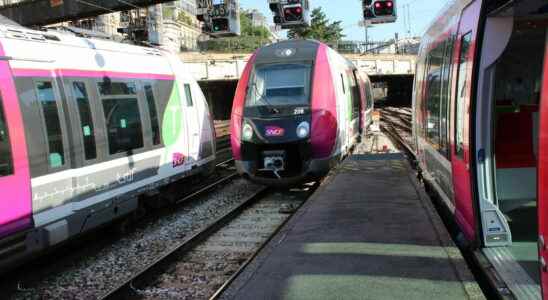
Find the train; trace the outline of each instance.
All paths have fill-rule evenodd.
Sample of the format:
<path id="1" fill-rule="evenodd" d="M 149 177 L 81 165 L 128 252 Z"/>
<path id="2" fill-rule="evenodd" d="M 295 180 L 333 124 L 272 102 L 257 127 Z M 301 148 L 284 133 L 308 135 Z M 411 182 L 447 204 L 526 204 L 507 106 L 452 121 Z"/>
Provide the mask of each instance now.
<path id="1" fill-rule="evenodd" d="M 353 63 L 325 44 L 317 41 L 301 39 L 284 41 L 268 45 L 257 50 L 248 61 L 236 89 L 231 115 L 231 144 L 237 170 L 244 178 L 270 186 L 287 187 L 322 177 L 345 156 L 347 155 L 365 133 L 368 126 L 372 121 L 373 101 L 371 82 L 367 74 L 357 69 Z"/>
<path id="2" fill-rule="evenodd" d="M 501 291 L 507 291 L 517 299 L 548 299 L 548 197 L 548 4 L 544 1 L 528 0 L 522 1 L 456 0 L 449 3 L 427 30 L 421 41 L 413 93 L 413 134 L 419 168 L 428 189 L 437 196 L 458 230 L 459 244 L 471 250 L 487 271 L 489 280 Z"/>
<path id="3" fill-rule="evenodd" d="M 0 31 L 0 188 L 0 274 L 20 262 L 91 230 L 134 212 L 142 205 L 143 196 L 156 194 L 169 183 L 188 177 L 211 174 L 215 166 L 215 133 L 208 105 L 200 88 L 178 57 L 163 50 L 82 37 L 53 31 L 37 31 L 15 26 L 1 25 Z"/>

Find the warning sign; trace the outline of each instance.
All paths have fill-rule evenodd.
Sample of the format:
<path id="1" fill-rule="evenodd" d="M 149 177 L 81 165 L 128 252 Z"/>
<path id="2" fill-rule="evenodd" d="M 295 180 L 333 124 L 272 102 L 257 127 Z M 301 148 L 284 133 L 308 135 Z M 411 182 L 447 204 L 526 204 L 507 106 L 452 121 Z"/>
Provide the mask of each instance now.
<path id="1" fill-rule="evenodd" d="M 63 5 L 63 0 L 50 0 L 50 5 L 51 7 L 55 7 Z"/>

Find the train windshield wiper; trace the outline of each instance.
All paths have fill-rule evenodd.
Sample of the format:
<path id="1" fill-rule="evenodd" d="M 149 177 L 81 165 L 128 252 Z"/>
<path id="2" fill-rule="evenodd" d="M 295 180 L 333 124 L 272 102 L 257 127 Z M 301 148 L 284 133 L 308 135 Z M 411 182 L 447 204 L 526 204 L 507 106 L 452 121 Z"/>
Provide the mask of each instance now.
<path id="1" fill-rule="evenodd" d="M 257 100 L 262 102 L 266 103 L 265 107 L 273 114 L 279 114 L 280 112 L 280 110 L 274 107 L 275 106 L 271 104 L 267 98 L 265 93 L 259 93 L 257 86 L 257 85 L 255 82 L 252 84 L 254 88 L 254 93 L 257 98 Z"/>

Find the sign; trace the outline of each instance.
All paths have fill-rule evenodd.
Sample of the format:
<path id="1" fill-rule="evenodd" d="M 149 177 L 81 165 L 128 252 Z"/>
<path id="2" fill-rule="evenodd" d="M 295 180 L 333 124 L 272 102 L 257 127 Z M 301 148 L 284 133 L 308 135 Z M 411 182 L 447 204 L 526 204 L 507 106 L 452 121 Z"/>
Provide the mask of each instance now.
<path id="1" fill-rule="evenodd" d="M 53 7 L 57 7 L 63 5 L 63 0 L 50 0 L 50 6 Z"/>
<path id="2" fill-rule="evenodd" d="M 284 136 L 285 132 L 285 129 L 277 126 L 267 126 L 265 131 L 265 135 L 269 137 L 277 137 Z"/>

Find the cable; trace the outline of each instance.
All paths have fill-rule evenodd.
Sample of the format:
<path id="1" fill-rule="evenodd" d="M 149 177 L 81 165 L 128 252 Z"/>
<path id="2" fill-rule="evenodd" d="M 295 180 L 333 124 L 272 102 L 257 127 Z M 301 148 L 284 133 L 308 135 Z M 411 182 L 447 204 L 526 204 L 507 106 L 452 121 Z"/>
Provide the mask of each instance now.
<path id="1" fill-rule="evenodd" d="M 74 0 L 77 2 L 90 6 L 108 11 L 112 13 L 115 13 L 116 11 L 109 9 L 99 5 L 82 0 Z"/>
<path id="2" fill-rule="evenodd" d="M 134 8 L 138 9 L 143 8 L 136 5 L 123 0 L 115 0 L 117 1 L 124 4 L 128 5 Z"/>

